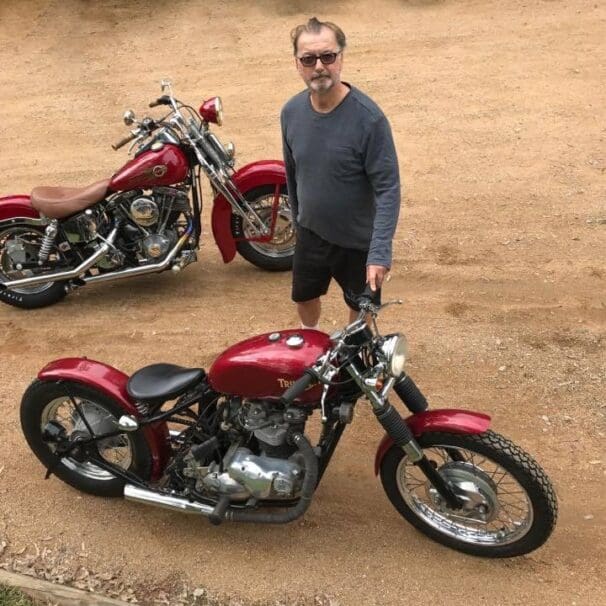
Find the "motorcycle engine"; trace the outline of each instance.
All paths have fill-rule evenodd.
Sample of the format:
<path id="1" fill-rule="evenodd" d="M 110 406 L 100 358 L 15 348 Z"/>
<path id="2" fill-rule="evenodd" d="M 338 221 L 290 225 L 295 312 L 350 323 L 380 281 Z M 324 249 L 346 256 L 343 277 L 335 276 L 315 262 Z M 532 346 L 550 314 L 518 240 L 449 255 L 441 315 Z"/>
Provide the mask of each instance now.
<path id="1" fill-rule="evenodd" d="M 304 463 L 296 448 L 287 442 L 288 430 L 293 421 L 286 422 L 285 414 L 292 416 L 302 415 L 303 424 L 305 416 L 296 409 L 282 410 L 273 408 L 272 404 L 261 401 L 236 401 L 234 405 L 235 413 L 230 420 L 243 434 L 255 437 L 259 447 L 256 455 L 251 449 L 236 444 L 229 448 L 220 465 L 214 461 L 207 465 L 200 464 L 191 454 L 185 457 L 186 466 L 183 471 L 184 475 L 196 479 L 196 491 L 203 493 L 229 495 L 231 500 L 266 499 L 277 500 L 294 498 L 299 494 L 304 474 Z"/>
<path id="2" fill-rule="evenodd" d="M 178 235 L 174 225 L 181 214 L 189 215 L 191 211 L 187 195 L 183 190 L 169 187 L 159 187 L 146 193 L 140 190 L 123 194 L 119 199 L 120 207 L 130 222 L 123 229 L 122 234 L 126 242 L 126 247 L 137 254 L 142 261 L 155 262 L 163 258 L 177 242 Z"/>
<path id="3" fill-rule="evenodd" d="M 157 223 L 160 215 L 158 204 L 151 197 L 138 197 L 130 203 L 130 213 L 133 220 L 138 224 L 146 227 L 154 225 Z"/>

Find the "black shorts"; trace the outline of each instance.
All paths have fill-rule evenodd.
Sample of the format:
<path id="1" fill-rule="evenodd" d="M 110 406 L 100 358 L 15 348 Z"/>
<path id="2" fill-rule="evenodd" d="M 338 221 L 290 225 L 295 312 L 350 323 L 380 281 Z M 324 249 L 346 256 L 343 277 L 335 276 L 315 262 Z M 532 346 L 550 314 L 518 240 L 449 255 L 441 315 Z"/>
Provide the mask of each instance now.
<path id="1" fill-rule="evenodd" d="M 292 301 L 297 302 L 303 302 L 314 299 L 326 294 L 332 277 L 336 280 L 342 289 L 346 303 L 351 309 L 356 309 L 355 304 L 346 296 L 357 295 L 363 291 L 366 283 L 366 266 L 368 251 L 356 249 L 344 248 L 330 243 L 308 229 L 297 226 L 297 240 L 293 262 Z"/>

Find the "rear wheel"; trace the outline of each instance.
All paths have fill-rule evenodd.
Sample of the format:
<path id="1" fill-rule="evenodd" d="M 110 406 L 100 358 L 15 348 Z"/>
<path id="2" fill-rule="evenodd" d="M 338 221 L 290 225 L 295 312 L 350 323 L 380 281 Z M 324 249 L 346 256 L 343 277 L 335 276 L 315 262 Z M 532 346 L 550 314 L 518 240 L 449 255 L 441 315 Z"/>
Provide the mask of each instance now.
<path id="1" fill-rule="evenodd" d="M 87 439 L 92 435 L 102 435 L 118 430 L 118 419 L 125 413 L 120 405 L 104 394 L 86 385 L 68 382 L 51 382 L 35 380 L 27 389 L 21 402 L 21 426 L 29 446 L 45 467 L 51 468 L 56 476 L 77 489 L 99 496 L 122 496 L 125 481 L 90 460 L 85 449 L 59 459 L 56 454 L 57 445 L 46 439 L 45 430 L 50 423 L 55 430 L 63 429 L 68 440 L 80 438 Z M 150 477 L 152 460 L 150 450 L 141 432 L 119 434 L 100 440 L 89 447 L 96 457 L 139 476 L 144 480 Z"/>
<path id="2" fill-rule="evenodd" d="M 510 557 L 528 553 L 543 544 L 551 534 L 557 518 L 557 501 L 552 485 L 544 472 L 528 454 L 505 438 L 491 431 L 476 435 L 440 433 L 426 433 L 418 441 L 425 454 L 433 465 L 450 483 L 463 505 L 461 509 L 450 509 L 418 467 L 411 462 L 403 450 L 394 446 L 386 453 L 381 463 L 380 473 L 383 486 L 394 507 L 415 527 L 433 539 L 450 547 L 469 554 L 487 557 Z"/>
<path id="3" fill-rule="evenodd" d="M 34 226 L 17 224 L 0 230 L 0 280 L 4 282 L 31 277 L 38 274 L 37 264 L 40 250 L 44 237 L 44 229 Z M 15 307 L 30 309 L 51 305 L 62 299 L 66 294 L 65 284 L 60 282 L 50 282 L 11 289 L 0 288 L 0 300 Z M 59 253 L 55 250 L 51 250 L 49 254 L 49 261 L 57 260 Z"/>
<path id="4" fill-rule="evenodd" d="M 296 239 L 291 210 L 285 186 L 281 186 L 279 193 L 279 203 L 276 218 L 276 222 L 272 239 L 266 242 L 262 241 L 245 240 L 241 238 L 250 238 L 255 236 L 250 225 L 239 216 L 233 214 L 232 232 L 236 241 L 237 249 L 241 256 L 256 266 L 269 271 L 285 271 L 291 269 Z M 256 188 L 246 192 L 244 196 L 253 210 L 263 221 L 267 228 L 271 228 L 275 190 L 274 184 Z"/>

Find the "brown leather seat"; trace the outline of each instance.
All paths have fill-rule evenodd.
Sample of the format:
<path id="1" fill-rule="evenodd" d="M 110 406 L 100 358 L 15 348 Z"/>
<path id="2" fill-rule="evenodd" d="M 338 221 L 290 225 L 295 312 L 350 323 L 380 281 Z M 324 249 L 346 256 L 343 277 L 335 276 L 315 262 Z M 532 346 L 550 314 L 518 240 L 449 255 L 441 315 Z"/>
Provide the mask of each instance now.
<path id="1" fill-rule="evenodd" d="M 83 210 L 102 200 L 105 196 L 109 187 L 110 179 L 105 179 L 92 184 L 83 188 L 57 187 L 35 187 L 31 193 L 31 204 L 38 212 L 52 219 L 61 219 Z"/>

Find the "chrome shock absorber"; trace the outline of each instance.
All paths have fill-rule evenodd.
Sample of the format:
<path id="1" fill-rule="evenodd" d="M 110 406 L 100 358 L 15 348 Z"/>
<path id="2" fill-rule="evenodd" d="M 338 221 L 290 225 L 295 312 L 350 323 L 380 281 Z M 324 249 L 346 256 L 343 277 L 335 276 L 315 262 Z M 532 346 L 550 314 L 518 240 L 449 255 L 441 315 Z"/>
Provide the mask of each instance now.
<path id="1" fill-rule="evenodd" d="M 58 232 L 58 220 L 53 219 L 50 224 L 46 227 L 45 234 L 39 251 L 38 258 L 38 264 L 43 265 L 47 261 L 49 254 L 52 249 L 54 242 Z"/>

